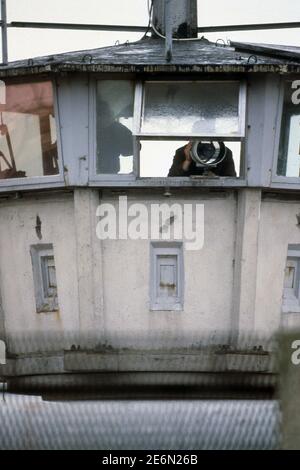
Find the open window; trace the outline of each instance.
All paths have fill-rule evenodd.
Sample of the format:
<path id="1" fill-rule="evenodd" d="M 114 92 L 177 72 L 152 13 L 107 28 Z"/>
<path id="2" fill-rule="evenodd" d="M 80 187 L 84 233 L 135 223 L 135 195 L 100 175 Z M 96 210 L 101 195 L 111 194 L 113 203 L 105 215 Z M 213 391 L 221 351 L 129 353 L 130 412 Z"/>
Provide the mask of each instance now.
<path id="1" fill-rule="evenodd" d="M 138 82 L 119 80 L 98 80 L 96 87 L 96 130 L 97 134 L 96 173 L 104 177 L 110 175 L 141 177 L 193 176 L 236 177 L 241 176 L 241 166 L 242 150 L 245 133 L 246 83 L 236 80 L 228 81 L 152 81 Z M 182 168 L 185 148 L 188 144 L 190 166 Z"/>
<path id="2" fill-rule="evenodd" d="M 292 81 L 285 81 L 282 93 L 282 113 L 280 133 L 277 166 L 277 176 L 281 177 L 296 178 L 296 182 L 300 182 L 300 104 L 300 100 L 296 98 L 297 88 L 299 89 L 300 84 L 298 79 L 297 83 Z"/>
<path id="3" fill-rule="evenodd" d="M 4 91 L 0 106 L 0 180 L 16 179 L 28 179 L 32 177 L 54 176 L 59 174 L 57 135 L 55 119 L 53 86 L 50 80 L 28 83 L 17 83 L 9 82 L 5 83 Z"/>

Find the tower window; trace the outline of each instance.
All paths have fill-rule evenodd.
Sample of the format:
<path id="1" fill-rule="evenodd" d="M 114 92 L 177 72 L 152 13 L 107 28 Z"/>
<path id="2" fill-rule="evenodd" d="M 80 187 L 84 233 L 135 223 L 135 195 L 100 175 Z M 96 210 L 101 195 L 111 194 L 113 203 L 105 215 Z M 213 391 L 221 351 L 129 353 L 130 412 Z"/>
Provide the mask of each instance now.
<path id="1" fill-rule="evenodd" d="M 152 242 L 151 247 L 151 275 L 150 298 L 150 310 L 183 310 L 183 288 L 184 284 L 183 279 L 183 248 L 181 242 L 172 242 L 168 243 L 158 242 Z"/>
<path id="2" fill-rule="evenodd" d="M 54 311 L 58 310 L 57 288 L 56 273 L 53 246 L 52 244 L 40 244 L 36 245 L 32 245 L 30 250 L 32 262 L 35 293 L 36 305 L 37 313 L 44 312 Z"/>
<path id="3" fill-rule="evenodd" d="M 288 254 L 285 270 L 282 310 L 284 313 L 295 312 L 295 313 L 300 312 L 300 245 L 289 245 Z"/>

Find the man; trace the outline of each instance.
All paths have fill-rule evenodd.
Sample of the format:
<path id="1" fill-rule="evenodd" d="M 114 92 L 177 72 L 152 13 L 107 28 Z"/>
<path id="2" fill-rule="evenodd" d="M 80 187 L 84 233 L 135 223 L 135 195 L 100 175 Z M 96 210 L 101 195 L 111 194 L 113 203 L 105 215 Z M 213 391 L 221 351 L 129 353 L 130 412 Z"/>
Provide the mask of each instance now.
<path id="1" fill-rule="evenodd" d="M 118 121 L 118 117 L 127 117 L 126 109 L 121 112 L 116 119 L 113 118 L 113 114 L 108 103 L 101 101 L 98 104 L 98 111 L 100 117 L 97 122 L 97 173 L 118 174 L 120 170 L 120 155 L 125 156 L 133 156 L 133 145 L 132 132 L 124 125 Z"/>
<path id="2" fill-rule="evenodd" d="M 174 177 L 179 176 L 202 175 L 204 174 L 205 168 L 200 166 L 197 166 L 191 156 L 191 153 L 193 142 L 190 141 L 187 145 L 176 150 L 172 165 L 169 171 L 168 176 Z M 219 142 L 221 152 L 226 152 L 225 157 L 219 164 L 214 167 L 205 167 L 208 169 L 215 175 L 220 176 L 229 176 L 236 177 L 236 172 L 231 150 L 225 146 L 223 142 Z"/>

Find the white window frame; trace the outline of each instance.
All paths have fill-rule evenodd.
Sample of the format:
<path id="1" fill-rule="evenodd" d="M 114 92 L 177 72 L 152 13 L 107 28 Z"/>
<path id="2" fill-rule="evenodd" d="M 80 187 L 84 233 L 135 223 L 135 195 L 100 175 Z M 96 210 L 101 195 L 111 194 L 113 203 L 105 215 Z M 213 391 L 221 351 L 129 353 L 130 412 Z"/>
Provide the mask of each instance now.
<path id="1" fill-rule="evenodd" d="M 224 135 L 185 134 L 153 134 L 140 132 L 143 105 L 144 85 L 154 80 L 135 81 L 133 120 L 133 146 L 134 150 L 133 159 L 133 174 L 129 175 L 111 174 L 97 174 L 96 169 L 97 150 L 96 105 L 97 81 L 104 79 L 115 79 L 111 78 L 96 77 L 91 80 L 89 92 L 89 153 L 90 157 L 89 174 L 89 180 L 90 186 L 108 186 L 150 186 L 159 186 L 163 185 L 172 186 L 177 186 L 181 184 L 188 186 L 246 186 L 245 175 L 237 177 L 221 177 L 213 181 L 191 181 L 189 177 L 140 177 L 140 140 L 195 140 L 199 138 L 205 140 L 218 139 L 224 141 L 234 141 L 241 142 L 241 157 L 245 158 L 244 146 L 246 134 L 246 115 L 247 93 L 247 84 L 245 79 L 217 80 L 174 80 L 168 79 L 155 81 L 155 83 L 191 83 L 195 82 L 214 83 L 239 83 L 240 87 L 239 92 L 239 132 L 233 136 L 228 134 Z M 241 168 L 246 168 L 246 164 L 244 161 Z M 127 79 L 134 81 L 133 77 Z"/>
<path id="2" fill-rule="evenodd" d="M 36 189 L 40 188 L 57 187 L 65 186 L 64 175 L 63 153 L 62 150 L 61 131 L 58 100 L 57 85 L 56 80 L 49 77 L 40 80 L 52 82 L 53 95 L 54 117 L 56 126 L 57 144 L 59 171 L 59 175 L 52 175 L 28 177 L 18 178 L 0 179 L 0 193 L 9 190 Z M 31 83 L 29 79 L 25 83 Z"/>
<path id="3" fill-rule="evenodd" d="M 49 258 L 49 257 L 54 259 L 54 267 L 55 265 L 55 261 L 53 245 L 51 244 L 37 244 L 30 246 L 30 251 L 32 263 L 33 276 L 35 296 L 36 305 L 36 309 L 37 313 L 48 312 L 54 312 L 58 310 L 58 306 L 57 287 L 56 290 L 56 295 L 52 296 L 46 294 L 46 290 L 44 273 L 45 267 L 45 259 Z"/>
<path id="4" fill-rule="evenodd" d="M 283 183 L 287 184 L 296 185 L 300 188 L 300 177 L 292 177 L 280 175 L 277 174 L 277 169 L 280 143 L 282 122 L 284 106 L 284 100 L 285 84 L 288 82 L 292 83 L 295 79 L 300 79 L 299 75 L 298 77 L 282 79 L 280 86 L 278 102 L 277 123 L 276 125 L 275 140 L 273 159 L 272 178 L 272 183 Z"/>
<path id="5" fill-rule="evenodd" d="M 183 242 L 151 242 L 150 249 L 150 311 L 182 311 L 184 304 L 184 271 L 183 248 Z M 159 256 L 177 256 L 177 296 L 164 298 L 157 296 L 157 286 L 158 280 L 157 276 L 158 260 Z"/>
<path id="6" fill-rule="evenodd" d="M 287 257 L 287 261 L 292 260 L 296 262 L 297 266 L 296 277 L 296 281 L 295 279 L 296 285 L 293 293 L 289 292 L 285 292 L 287 288 L 284 288 L 283 292 L 282 307 L 282 313 L 300 313 L 300 245 L 289 245 Z"/>

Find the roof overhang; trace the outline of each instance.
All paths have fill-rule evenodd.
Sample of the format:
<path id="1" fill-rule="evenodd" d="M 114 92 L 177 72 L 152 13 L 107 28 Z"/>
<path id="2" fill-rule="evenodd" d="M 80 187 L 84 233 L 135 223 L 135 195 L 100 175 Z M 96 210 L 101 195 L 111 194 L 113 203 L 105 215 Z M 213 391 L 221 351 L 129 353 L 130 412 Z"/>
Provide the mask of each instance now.
<path id="1" fill-rule="evenodd" d="M 12 62 L 5 66 L 0 67 L 0 78 L 27 75 L 47 73 L 89 72 L 114 73 L 256 73 L 260 72 L 267 73 L 300 73 L 300 48 L 284 46 L 278 46 L 231 42 L 229 46 L 220 42 L 212 43 L 203 38 L 197 40 L 179 41 L 174 41 L 172 62 L 167 62 L 165 58 L 165 45 L 162 39 L 146 38 L 136 42 L 95 49 L 72 52 Z"/>

